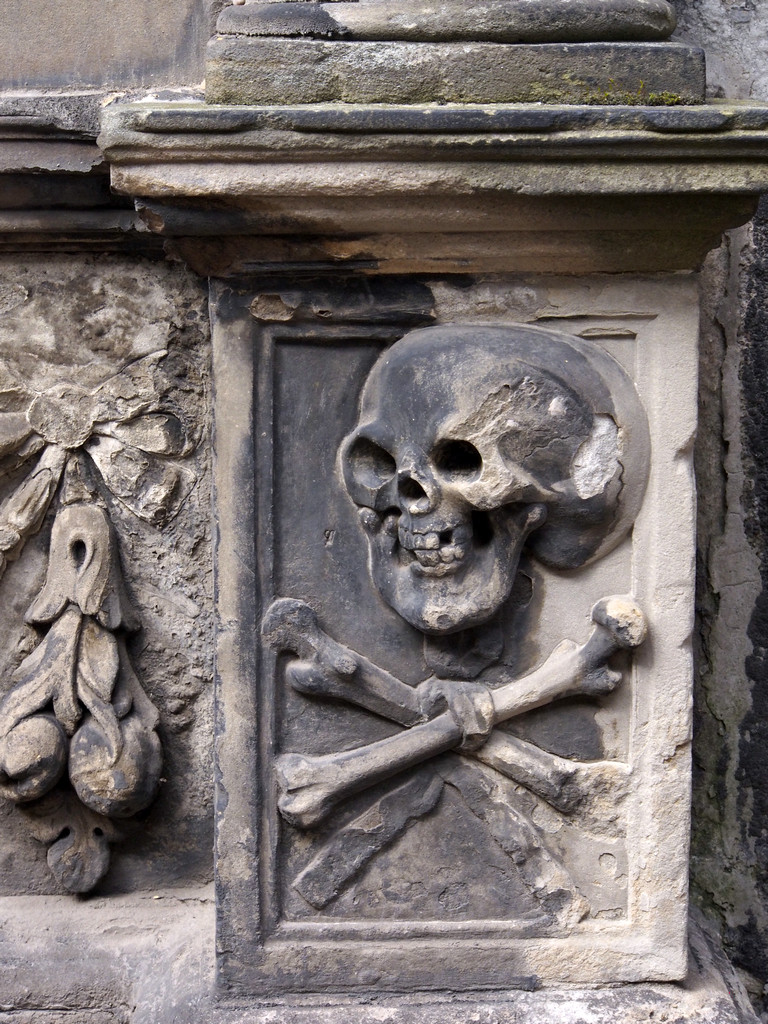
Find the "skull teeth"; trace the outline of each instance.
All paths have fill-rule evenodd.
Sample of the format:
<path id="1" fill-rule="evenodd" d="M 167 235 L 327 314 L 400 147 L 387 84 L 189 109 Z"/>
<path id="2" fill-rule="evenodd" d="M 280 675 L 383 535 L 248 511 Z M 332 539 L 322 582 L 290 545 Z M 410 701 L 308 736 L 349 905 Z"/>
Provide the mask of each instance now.
<path id="1" fill-rule="evenodd" d="M 412 533 L 402 528 L 399 532 L 399 537 L 401 545 L 413 551 L 425 550 L 430 551 L 437 551 L 440 547 L 440 540 L 438 532 L 420 533 L 416 532 Z"/>
<path id="2" fill-rule="evenodd" d="M 466 553 L 465 549 L 454 544 L 450 545 L 447 545 L 442 548 L 440 553 L 442 561 L 449 563 L 455 561 L 460 561 L 465 557 Z"/>
<path id="3" fill-rule="evenodd" d="M 441 534 L 436 531 L 417 532 L 408 530 L 401 526 L 398 530 L 398 538 L 401 548 L 410 553 L 423 568 L 434 568 L 442 565 L 447 566 L 463 560 L 466 556 L 471 538 L 471 529 L 461 525 L 451 530 L 444 531 L 442 536 L 448 540 L 441 540 Z"/>

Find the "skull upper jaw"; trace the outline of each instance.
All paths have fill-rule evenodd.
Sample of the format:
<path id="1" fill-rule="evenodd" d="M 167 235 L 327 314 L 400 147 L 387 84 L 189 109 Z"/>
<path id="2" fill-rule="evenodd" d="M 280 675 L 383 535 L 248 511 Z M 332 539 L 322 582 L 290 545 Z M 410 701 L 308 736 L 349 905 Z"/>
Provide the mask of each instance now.
<path id="1" fill-rule="evenodd" d="M 369 541 L 369 562 L 372 579 L 382 597 L 402 618 L 419 631 L 428 635 L 446 635 L 486 622 L 498 612 L 510 595 L 526 538 L 546 519 L 546 507 L 540 504 L 501 507 L 460 525 L 464 528 L 463 558 L 448 564 L 424 565 L 402 541 L 409 537 L 397 525 L 398 516 L 370 513 L 362 518 Z M 429 535 L 429 523 L 408 522 L 422 535 Z"/>

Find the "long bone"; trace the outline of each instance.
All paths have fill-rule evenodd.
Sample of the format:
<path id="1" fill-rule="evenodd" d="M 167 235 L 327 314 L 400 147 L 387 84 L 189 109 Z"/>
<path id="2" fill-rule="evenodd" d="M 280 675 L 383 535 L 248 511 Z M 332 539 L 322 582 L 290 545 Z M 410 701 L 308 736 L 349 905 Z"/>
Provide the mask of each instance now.
<path id="1" fill-rule="evenodd" d="M 405 726 L 410 726 L 424 720 L 417 691 L 357 653 L 341 645 L 322 630 L 313 609 L 305 602 L 293 599 L 278 599 L 270 606 L 262 622 L 262 636 L 273 649 L 294 651 L 304 661 L 318 661 L 320 666 L 330 668 L 332 673 L 307 673 L 301 678 L 294 676 L 293 687 L 309 694 L 340 699 L 357 705 Z"/>
<path id="2" fill-rule="evenodd" d="M 448 710 L 429 720 L 383 740 L 336 754 L 315 757 L 294 753 L 283 754 L 276 762 L 278 780 L 283 793 L 277 804 L 285 820 L 305 829 L 319 823 L 339 800 L 461 744 L 463 728 Z M 584 646 L 560 645 L 536 671 L 489 691 L 493 705 L 493 725 L 558 699 L 575 694 L 598 696 L 614 689 L 621 675 L 607 669 L 606 662 L 615 651 L 637 647 L 646 638 L 645 616 L 630 597 L 611 597 L 600 600 L 591 611 L 595 628 Z M 286 632 L 280 630 L 280 601 L 268 611 L 264 626 L 265 638 L 275 646 L 296 650 L 301 655 L 324 653 L 336 657 L 343 671 L 334 695 L 343 696 L 352 691 L 356 656 L 328 637 L 314 624 L 315 632 L 308 638 L 305 634 L 289 643 Z M 362 658 L 387 693 L 386 701 L 378 691 L 372 699 L 396 707 L 402 706 L 392 694 L 405 685 Z M 375 710 L 365 694 L 354 702 Z M 294 608 L 301 622 L 302 612 Z M 296 607 L 302 602 L 289 602 Z"/>
<path id="3" fill-rule="evenodd" d="M 315 611 L 305 602 L 293 599 L 277 599 L 270 607 L 263 620 L 262 632 L 266 641 L 276 650 L 294 651 L 304 663 L 288 668 L 293 689 L 313 696 L 336 698 L 366 709 L 404 726 L 409 726 L 425 720 L 417 689 L 403 682 L 362 656 L 338 643 L 320 627 Z M 564 813 L 571 813 L 584 799 L 583 787 L 576 779 L 576 768 L 566 760 L 508 734 L 496 731 L 480 749 L 461 752 L 485 763 L 533 792 Z M 564 641 L 556 653 L 577 647 L 572 641 Z M 601 667 L 600 672 L 611 671 Z"/>

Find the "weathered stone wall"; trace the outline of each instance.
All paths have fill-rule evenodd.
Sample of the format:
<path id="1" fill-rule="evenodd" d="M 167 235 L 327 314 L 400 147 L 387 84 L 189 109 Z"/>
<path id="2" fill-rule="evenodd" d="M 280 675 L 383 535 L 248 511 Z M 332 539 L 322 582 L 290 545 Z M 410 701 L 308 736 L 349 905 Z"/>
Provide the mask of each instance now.
<path id="1" fill-rule="evenodd" d="M 708 92 L 713 97 L 765 99 L 768 94 L 768 64 L 765 59 L 766 45 L 768 38 L 768 14 L 761 0 L 673 0 L 678 17 L 678 27 L 674 38 L 701 46 L 706 51 Z"/>
<path id="2" fill-rule="evenodd" d="M 114 846 L 112 869 L 98 892 L 104 895 L 200 886 L 212 877 L 212 613 L 209 403 L 209 344 L 205 283 L 179 264 L 128 256 L 0 255 L 0 358 L 40 391 L 63 382 L 93 389 L 132 360 L 168 349 L 161 362 L 173 384 L 169 397 L 180 417 L 193 427 L 194 443 L 183 464 L 195 483 L 177 513 L 158 526 L 143 521 L 106 487 L 102 493 L 117 534 L 126 589 L 143 625 L 128 647 L 138 675 L 160 714 L 165 763 L 159 797 L 149 810 L 121 824 L 122 841 Z M 701 278 L 702 336 L 700 427 L 696 456 L 699 496 L 699 578 L 692 884 L 694 898 L 720 926 L 725 944 L 768 1022 L 768 797 L 768 364 L 764 347 L 768 331 L 768 210 L 765 206 L 750 227 L 735 231 L 707 261 Z M 76 5 L 50 5 L 44 16 L 30 4 L 8 3 L 0 14 L 0 27 L 16 41 L 0 58 L 0 89 L 126 90 L 200 85 L 205 45 L 217 3 L 107 5 L 81 0 Z M 759 0 L 675 0 L 679 18 L 678 39 L 705 47 L 711 97 L 768 99 L 768 7 Z M 38 631 L 22 622 L 24 613 L 44 582 L 53 511 L 9 568 L 0 590 L 0 669 L 6 690 L 11 673 L 39 641 Z M 18 811 L 5 802 L 0 808 L 0 896 L 62 893 L 46 864 L 46 847 L 34 839 Z M 0 478 L 0 501 L 16 490 L 27 469 Z"/>
<path id="3" fill-rule="evenodd" d="M 702 275 L 702 337 L 700 421 L 696 460 L 699 495 L 699 601 L 698 659 L 694 754 L 694 805 L 691 878 L 693 898 L 721 923 L 726 948 L 742 972 L 754 1001 L 765 1012 L 768 1008 L 764 986 L 768 980 L 768 845 L 765 838 L 768 815 L 768 729 L 766 721 L 768 618 L 766 611 L 768 579 L 768 485 L 765 454 L 768 437 L 768 416 L 765 342 L 768 331 L 768 226 L 764 204 L 751 226 L 731 233 L 721 248 L 709 256 Z M 706 48 L 710 96 L 750 99 L 768 95 L 768 9 L 757 0 L 677 0 L 678 37 Z"/>
<path id="4" fill-rule="evenodd" d="M 0 88 L 13 90 L 106 88 L 113 89 L 154 88 L 199 84 L 204 76 L 203 57 L 209 30 L 208 5 L 194 0 L 181 0 L 172 4 L 160 4 L 146 0 L 124 4 L 104 3 L 99 0 L 80 0 L 65 4 L 31 5 L 20 0 L 9 0 L 0 11 L 0 31 L 7 40 L 13 39 L 13 45 L 4 47 L 0 56 Z"/>

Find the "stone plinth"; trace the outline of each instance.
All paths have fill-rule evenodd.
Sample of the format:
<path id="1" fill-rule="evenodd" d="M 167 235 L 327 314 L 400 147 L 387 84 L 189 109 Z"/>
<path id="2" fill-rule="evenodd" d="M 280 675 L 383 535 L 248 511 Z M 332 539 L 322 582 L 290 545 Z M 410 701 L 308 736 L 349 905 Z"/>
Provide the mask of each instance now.
<path id="1" fill-rule="evenodd" d="M 107 110 L 101 140 L 116 189 L 136 197 L 145 223 L 200 272 L 213 276 L 218 478 L 220 785 L 218 840 L 220 978 L 232 993 L 268 998 L 336 992 L 361 1001 L 375 993 L 515 989 L 683 979 L 685 970 L 694 524 L 691 448 L 695 425 L 697 325 L 694 269 L 725 227 L 748 218 L 767 179 L 768 108 L 760 106 L 316 105 L 305 107 L 132 104 Z M 548 1020 L 566 1012 L 554 991 L 542 998 Z M 635 1009 L 619 994 L 614 1020 L 631 1020 Z"/>
<path id="2" fill-rule="evenodd" d="M 562 103 L 677 104 L 701 102 L 704 98 L 704 56 L 701 50 L 666 41 L 675 24 L 673 9 L 665 0 L 579 0 L 476 0 L 472 3 L 408 4 L 367 0 L 363 3 L 258 2 L 224 8 L 217 22 L 217 36 L 209 42 L 205 98 L 212 103 L 314 103 L 331 101 L 386 103 L 455 102 L 469 103 L 530 102 Z"/>
<path id="3" fill-rule="evenodd" d="M 691 924 L 689 974 L 683 985 L 658 983 L 601 989 L 575 987 L 559 992 L 547 990 L 507 992 L 493 991 L 467 997 L 439 994 L 410 997 L 384 996 L 363 1006 L 355 997 L 311 997 L 271 1000 L 269 1005 L 256 1006 L 253 999 L 239 1000 L 215 992 L 214 909 L 211 893 L 203 888 L 169 891 L 163 898 L 114 896 L 75 904 L 65 897 L 8 898 L 3 902 L 0 976 L 5 1000 L 33 1020 L 45 1020 L 47 1024 L 67 1024 L 76 1017 L 145 1024 L 190 1024 L 201 1020 L 216 1024 L 331 1024 L 343 1017 L 359 1024 L 374 1024 L 388 1018 L 412 1024 L 443 1024 L 448 1020 L 488 1019 L 503 1024 L 516 1024 L 522 1017 L 537 1024 L 580 1024 L 585 1018 L 604 1024 L 662 1019 L 662 1015 L 691 1024 L 756 1024 L 745 994 L 731 968 L 695 919 Z M 54 951 L 50 942 L 51 933 L 58 936 Z M 127 921 L 130 925 L 130 941 L 125 939 Z"/>
<path id="4" fill-rule="evenodd" d="M 351 42 L 220 35 L 209 44 L 205 94 L 209 103 L 300 104 L 323 102 L 381 103 L 495 103 L 690 104 L 704 101 L 705 73 L 703 51 L 673 43 L 608 43 L 507 45 L 496 43 Z"/>

